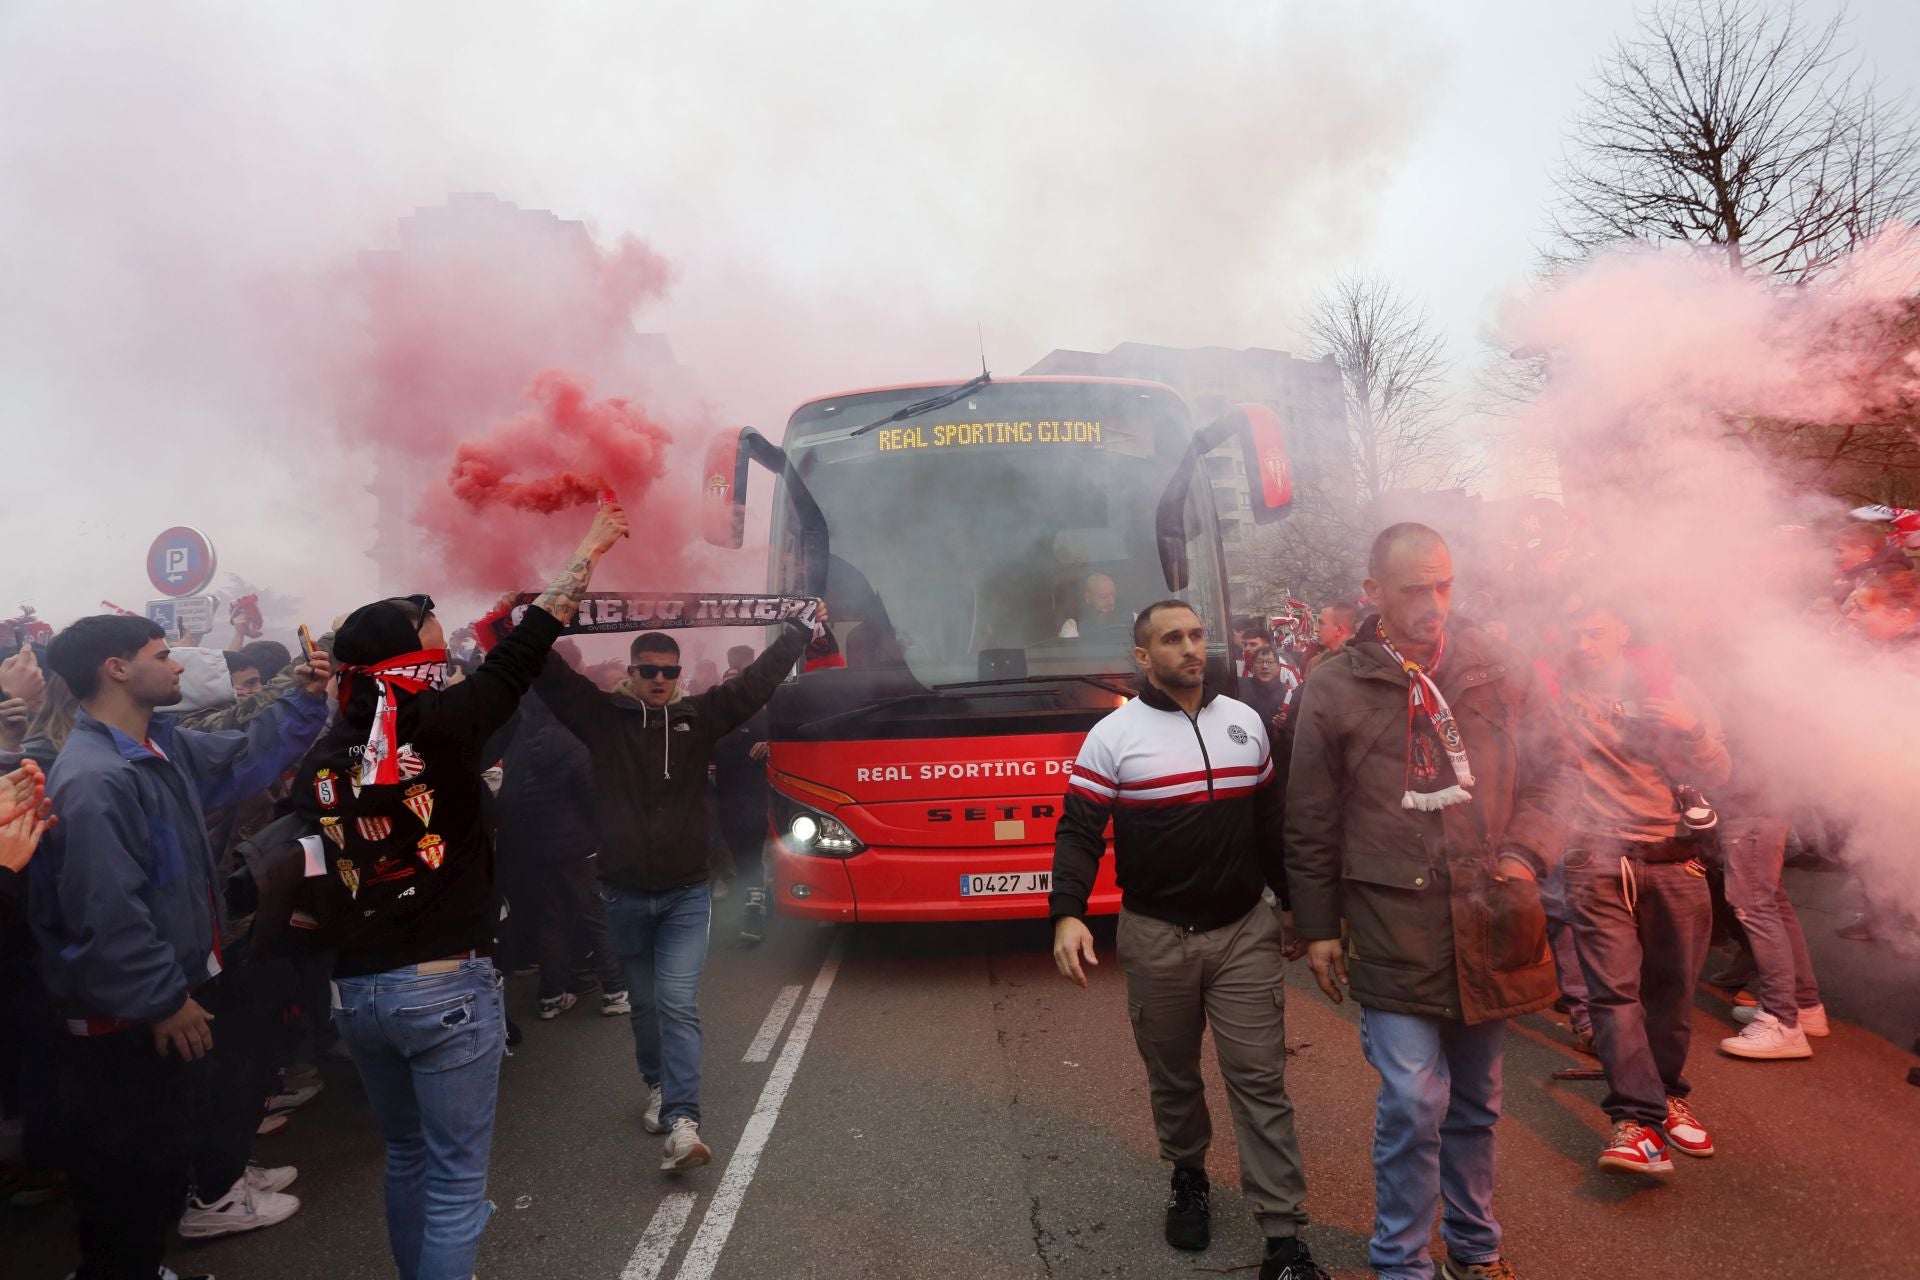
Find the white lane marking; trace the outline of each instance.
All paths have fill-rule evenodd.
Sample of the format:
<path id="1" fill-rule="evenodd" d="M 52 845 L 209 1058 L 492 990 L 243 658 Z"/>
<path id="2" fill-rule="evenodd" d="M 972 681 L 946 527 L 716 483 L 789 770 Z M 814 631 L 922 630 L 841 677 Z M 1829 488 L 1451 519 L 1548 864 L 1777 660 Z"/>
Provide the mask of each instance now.
<path id="1" fill-rule="evenodd" d="M 695 1192 L 669 1194 L 661 1201 L 621 1275 L 621 1280 L 655 1280 L 662 1272 L 683 1228 L 690 1217 L 697 1198 Z"/>
<path id="2" fill-rule="evenodd" d="M 747 1190 L 753 1178 L 841 962 L 845 938 L 844 931 L 834 941 L 796 1019 L 753 1112 L 677 1274 L 679 1280 L 711 1280 Z"/>
<path id="3" fill-rule="evenodd" d="M 748 1063 L 765 1062 L 770 1056 L 788 1017 L 804 988 L 797 984 L 784 987 L 778 994 L 766 1018 L 741 1061 Z"/>

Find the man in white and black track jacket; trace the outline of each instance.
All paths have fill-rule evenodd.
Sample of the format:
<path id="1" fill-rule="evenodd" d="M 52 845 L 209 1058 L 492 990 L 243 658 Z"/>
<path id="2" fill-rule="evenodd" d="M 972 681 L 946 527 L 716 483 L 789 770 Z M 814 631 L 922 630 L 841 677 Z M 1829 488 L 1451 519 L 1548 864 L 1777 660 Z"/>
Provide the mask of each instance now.
<path id="1" fill-rule="evenodd" d="M 1326 1280 L 1301 1237 L 1305 1183 L 1284 1076 L 1284 967 L 1290 953 L 1282 921 L 1263 895 L 1263 886 L 1284 895 L 1282 795 L 1261 717 L 1249 706 L 1205 688 L 1206 631 L 1197 614 L 1181 601 L 1162 601 L 1143 610 L 1134 624 L 1135 658 L 1146 676 L 1141 694 L 1093 727 L 1075 764 L 1057 829 L 1050 906 L 1055 928 L 1054 957 L 1062 975 L 1085 987 L 1083 963 L 1098 964 L 1084 917 L 1111 819 L 1117 882 L 1123 891 L 1117 945 L 1136 1042 L 1146 1066 L 1161 1155 L 1174 1166 L 1165 1237 L 1176 1249 L 1203 1250 L 1211 1238 L 1205 1159 L 1212 1133 L 1201 1071 L 1202 1030 L 1211 1023 L 1239 1143 L 1242 1189 L 1267 1239 L 1260 1280 Z"/>

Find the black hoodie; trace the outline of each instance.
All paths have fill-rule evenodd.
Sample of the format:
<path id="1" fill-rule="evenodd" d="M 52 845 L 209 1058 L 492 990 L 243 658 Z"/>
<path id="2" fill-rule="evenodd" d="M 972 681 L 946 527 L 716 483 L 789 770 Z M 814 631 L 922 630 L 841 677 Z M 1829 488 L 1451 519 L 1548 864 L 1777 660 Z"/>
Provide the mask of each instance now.
<path id="1" fill-rule="evenodd" d="M 709 878 L 712 818 L 708 772 L 714 744 L 763 707 L 806 648 L 812 632 L 804 624 L 795 623 L 737 678 L 656 709 L 622 693 L 605 694 L 556 656 L 547 662 L 534 688 L 564 726 L 586 746 L 592 760 L 599 829 L 597 876 L 617 888 L 653 893 L 700 884 Z"/>

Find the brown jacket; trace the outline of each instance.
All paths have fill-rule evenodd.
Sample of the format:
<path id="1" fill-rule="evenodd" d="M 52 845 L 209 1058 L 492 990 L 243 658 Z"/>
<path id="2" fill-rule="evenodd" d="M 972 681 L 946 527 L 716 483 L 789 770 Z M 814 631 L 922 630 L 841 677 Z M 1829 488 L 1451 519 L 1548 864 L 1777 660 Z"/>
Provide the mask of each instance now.
<path id="1" fill-rule="evenodd" d="M 1337 938 L 1348 924 L 1347 961 L 1353 996 L 1366 1007 L 1480 1023 L 1532 1012 L 1552 1002 L 1557 988 L 1536 884 L 1500 868 L 1498 853 L 1516 851 L 1541 875 L 1560 858 L 1568 807 L 1579 786 L 1579 771 L 1550 695 L 1524 656 L 1467 624 L 1453 626 L 1436 680 L 1454 713 L 1476 781 L 1473 803 L 1429 814 L 1404 808 L 1408 678 L 1377 640 L 1357 638 L 1313 672 L 1302 691 L 1287 795 L 1286 862 L 1296 928 L 1307 941 Z M 1376 623 L 1368 618 L 1358 634 L 1373 637 Z"/>

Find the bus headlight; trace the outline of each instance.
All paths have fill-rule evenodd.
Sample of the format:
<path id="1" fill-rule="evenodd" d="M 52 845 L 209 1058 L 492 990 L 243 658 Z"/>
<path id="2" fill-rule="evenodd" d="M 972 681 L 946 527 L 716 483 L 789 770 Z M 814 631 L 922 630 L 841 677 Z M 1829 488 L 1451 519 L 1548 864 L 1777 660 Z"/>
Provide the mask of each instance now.
<path id="1" fill-rule="evenodd" d="M 833 817 L 789 803 L 784 832 L 785 844 L 795 853 L 826 857 L 849 857 L 863 851 L 865 846 L 845 825 Z"/>

